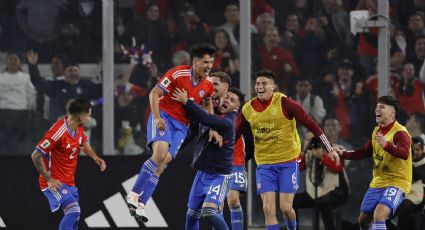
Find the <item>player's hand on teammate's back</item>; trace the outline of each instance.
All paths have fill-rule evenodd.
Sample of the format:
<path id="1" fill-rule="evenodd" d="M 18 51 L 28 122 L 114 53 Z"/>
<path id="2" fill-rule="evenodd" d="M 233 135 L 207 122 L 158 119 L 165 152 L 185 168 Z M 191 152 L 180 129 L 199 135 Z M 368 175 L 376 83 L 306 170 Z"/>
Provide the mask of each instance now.
<path id="1" fill-rule="evenodd" d="M 175 88 L 175 89 L 172 95 L 172 99 L 177 101 L 183 104 L 186 104 L 188 100 L 188 98 L 187 91 L 185 89 Z"/>
<path id="2" fill-rule="evenodd" d="M 160 117 L 161 118 L 158 118 L 154 119 L 155 124 L 158 129 L 162 131 L 164 131 L 166 128 L 166 124 L 164 119 Z"/>
<path id="3" fill-rule="evenodd" d="M 218 132 L 214 130 L 210 130 L 209 134 L 209 138 L 208 141 L 210 142 L 214 139 L 216 144 L 217 144 L 220 146 L 218 147 L 222 147 L 223 143 L 223 138 L 222 136 L 218 134 Z"/>
<path id="4" fill-rule="evenodd" d="M 53 191 L 55 192 L 59 189 L 61 188 L 62 184 L 60 181 L 52 178 L 48 179 L 50 180 L 47 180 L 48 187 Z"/>
<path id="5" fill-rule="evenodd" d="M 100 158 L 97 158 L 93 160 L 95 161 L 95 162 L 99 167 L 102 172 L 106 169 L 106 164 L 104 160 Z"/>

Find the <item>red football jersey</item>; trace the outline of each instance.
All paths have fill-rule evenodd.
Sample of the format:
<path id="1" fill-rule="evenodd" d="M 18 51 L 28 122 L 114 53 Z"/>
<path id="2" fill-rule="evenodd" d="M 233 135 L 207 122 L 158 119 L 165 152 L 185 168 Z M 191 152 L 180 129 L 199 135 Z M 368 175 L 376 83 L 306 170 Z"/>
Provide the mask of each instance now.
<path id="1" fill-rule="evenodd" d="M 234 148 L 233 161 L 233 165 L 236 166 L 244 166 L 245 162 L 245 144 L 243 136 L 241 136 L 238 140 L 237 138 Z"/>
<path id="2" fill-rule="evenodd" d="M 63 183 L 71 186 L 75 186 L 75 171 L 76 171 L 78 155 L 80 150 L 80 146 L 86 143 L 88 139 L 84 132 L 83 126 L 79 126 L 72 134 L 68 128 L 67 120 L 68 116 L 56 122 L 45 134 L 43 138 L 39 142 L 35 148 L 42 154 L 46 169 L 49 171 L 52 178 L 58 180 Z M 39 180 L 40 188 L 43 190 L 49 186 L 40 174 Z"/>
<path id="3" fill-rule="evenodd" d="M 177 66 L 167 71 L 164 75 L 159 81 L 157 86 L 164 90 L 164 96 L 160 99 L 159 108 L 175 119 L 187 125 L 188 123 L 188 119 L 185 111 L 182 104 L 172 99 L 172 93 L 175 88 L 185 89 L 188 93 L 189 99 L 194 101 L 196 104 L 200 104 L 203 98 L 204 99 L 210 98 L 213 92 L 214 88 L 213 84 L 210 78 L 208 77 L 203 78 L 198 84 L 194 83 L 192 75 L 192 70 L 190 66 Z"/>

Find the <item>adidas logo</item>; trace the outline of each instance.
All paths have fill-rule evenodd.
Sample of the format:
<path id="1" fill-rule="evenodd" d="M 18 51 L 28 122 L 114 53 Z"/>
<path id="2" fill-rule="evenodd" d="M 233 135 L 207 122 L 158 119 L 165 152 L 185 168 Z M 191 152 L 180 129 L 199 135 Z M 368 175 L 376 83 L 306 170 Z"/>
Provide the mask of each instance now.
<path id="1" fill-rule="evenodd" d="M 119 192 L 104 200 L 103 202 L 112 219 L 114 223 L 118 228 L 139 227 L 138 223 L 133 216 L 130 215 L 125 199 L 125 195 L 124 195 Z M 147 227 L 169 227 L 157 206 L 152 198 L 146 203 L 146 215 L 149 221 L 144 224 Z M 89 228 L 110 228 L 111 226 L 101 209 L 85 219 L 85 222 Z M 122 183 L 123 188 L 125 189 L 126 193 L 130 192 L 132 187 L 136 180 L 138 175 L 136 175 L 127 180 Z M 2 222 L 4 225 L 0 217 L 0 227 L 2 227 Z"/>
<path id="2" fill-rule="evenodd" d="M 0 228 L 6 228 L 6 226 L 2 218 L 0 216 Z"/>

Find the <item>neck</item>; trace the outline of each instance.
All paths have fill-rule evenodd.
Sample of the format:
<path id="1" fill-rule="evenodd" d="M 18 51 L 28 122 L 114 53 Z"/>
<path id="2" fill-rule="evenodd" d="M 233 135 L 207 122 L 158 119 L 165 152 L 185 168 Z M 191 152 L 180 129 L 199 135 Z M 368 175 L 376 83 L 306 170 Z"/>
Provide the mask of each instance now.
<path id="1" fill-rule="evenodd" d="M 390 120 L 380 124 L 380 127 L 386 127 L 391 124 L 396 120 L 392 119 Z"/>
<path id="2" fill-rule="evenodd" d="M 327 135 L 327 137 L 328 137 L 330 142 L 336 144 L 338 141 L 338 135 Z"/>
<path id="3" fill-rule="evenodd" d="M 19 72 L 19 70 L 7 70 L 7 72 L 9 72 L 11 74 L 15 74 Z"/>
<path id="4" fill-rule="evenodd" d="M 266 44 L 266 50 L 269 51 L 270 51 L 275 48 L 275 46 Z"/>
<path id="5" fill-rule="evenodd" d="M 67 122 L 69 130 L 73 131 L 78 127 L 79 123 L 77 120 L 78 119 L 74 117 L 70 115 L 70 116 L 67 117 Z"/>
<path id="6" fill-rule="evenodd" d="M 303 95 L 299 95 L 299 97 L 302 103 L 303 100 L 307 98 L 308 94 L 301 94 Z"/>

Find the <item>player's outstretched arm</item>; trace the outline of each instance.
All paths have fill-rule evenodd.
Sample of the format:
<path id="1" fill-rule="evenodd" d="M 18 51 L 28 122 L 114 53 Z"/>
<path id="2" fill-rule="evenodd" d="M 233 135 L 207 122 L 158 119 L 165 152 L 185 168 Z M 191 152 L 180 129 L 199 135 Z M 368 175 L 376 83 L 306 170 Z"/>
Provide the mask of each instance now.
<path id="1" fill-rule="evenodd" d="M 83 146 L 83 150 L 87 155 L 88 156 L 92 158 L 99 167 L 101 171 L 104 171 L 106 168 L 106 164 L 104 160 L 98 156 L 92 148 L 89 143 L 85 143 Z"/>
<path id="2" fill-rule="evenodd" d="M 53 190 L 53 191 L 57 191 L 61 186 L 61 182 L 52 178 L 46 168 L 42 158 L 43 157 L 41 153 L 36 150 L 35 149 L 31 156 L 33 163 L 35 167 L 39 173 L 44 179 L 47 183 L 49 188 Z"/>

